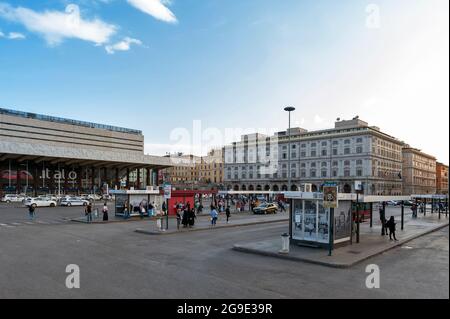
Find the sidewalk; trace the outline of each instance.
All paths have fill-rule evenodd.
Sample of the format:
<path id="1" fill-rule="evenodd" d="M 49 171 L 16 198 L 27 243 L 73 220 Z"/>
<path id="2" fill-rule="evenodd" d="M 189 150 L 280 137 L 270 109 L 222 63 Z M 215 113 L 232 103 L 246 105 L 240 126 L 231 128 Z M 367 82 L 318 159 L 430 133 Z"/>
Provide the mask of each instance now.
<path id="1" fill-rule="evenodd" d="M 425 217 L 421 216 L 416 219 L 408 219 L 405 223 L 405 227 L 404 232 L 400 230 L 400 222 L 397 226 L 397 242 L 389 241 L 389 236 L 381 236 L 381 225 L 376 225 L 371 229 L 368 223 L 361 224 L 361 228 L 360 243 L 338 248 L 333 251 L 332 256 L 328 256 L 328 249 L 303 247 L 296 245 L 291 245 L 289 254 L 280 254 L 281 244 L 281 237 L 269 239 L 265 241 L 249 243 L 235 244 L 233 249 L 237 251 L 297 261 L 310 263 L 337 268 L 349 268 L 363 261 L 406 243 L 416 238 L 449 226 L 449 220 L 445 218 L 445 214 L 440 221 L 436 213 Z"/>
<path id="2" fill-rule="evenodd" d="M 146 223 L 147 228 L 139 228 L 135 230 L 135 232 L 148 235 L 166 235 L 182 233 L 186 233 L 194 231 L 201 231 L 224 228 L 248 226 L 260 224 L 283 222 L 288 223 L 289 215 L 286 213 L 282 213 L 271 215 L 256 215 L 249 213 L 241 213 L 232 215 L 228 224 L 226 221 L 226 216 L 221 213 L 215 227 L 211 226 L 210 216 L 198 216 L 194 227 L 190 228 L 183 228 L 181 224 L 179 230 L 177 230 L 177 226 L 176 219 L 169 219 L 169 229 L 166 231 L 162 231 L 156 227 L 156 220 L 151 223 Z M 165 219 L 163 219 L 163 226 L 165 226 Z"/>

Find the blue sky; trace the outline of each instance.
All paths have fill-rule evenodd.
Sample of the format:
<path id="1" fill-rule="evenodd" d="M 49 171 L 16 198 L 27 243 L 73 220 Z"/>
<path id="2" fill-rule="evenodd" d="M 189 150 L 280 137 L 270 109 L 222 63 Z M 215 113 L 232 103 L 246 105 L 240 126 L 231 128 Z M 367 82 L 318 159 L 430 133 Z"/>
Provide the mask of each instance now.
<path id="1" fill-rule="evenodd" d="M 281 108 L 292 104 L 298 108 L 293 115 L 293 125 L 311 129 L 329 128 L 337 117 L 350 118 L 356 115 L 387 132 L 448 162 L 448 55 L 448 0 L 347 1 L 251 0 L 56 0 L 34 1 L 0 0 L 0 106 L 10 108 L 141 129 L 145 133 L 148 153 L 163 154 L 177 144 L 171 137 L 175 128 L 192 130 L 193 120 L 201 120 L 202 128 L 215 128 L 224 133 L 225 128 L 242 128 L 250 130 L 286 127 L 287 118 Z M 368 26 L 367 22 L 373 13 L 370 3 L 378 7 L 378 25 Z M 59 18 L 76 17 L 77 24 L 68 26 Z"/>

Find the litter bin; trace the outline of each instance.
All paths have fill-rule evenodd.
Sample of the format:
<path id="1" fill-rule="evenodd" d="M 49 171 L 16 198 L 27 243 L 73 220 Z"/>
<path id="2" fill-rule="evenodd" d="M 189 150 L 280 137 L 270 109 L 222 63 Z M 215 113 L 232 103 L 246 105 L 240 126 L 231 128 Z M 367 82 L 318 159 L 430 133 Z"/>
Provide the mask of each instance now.
<path id="1" fill-rule="evenodd" d="M 285 233 L 281 235 L 282 243 L 282 249 L 278 252 L 282 254 L 287 254 L 289 253 L 290 243 L 290 238 L 289 234 Z"/>

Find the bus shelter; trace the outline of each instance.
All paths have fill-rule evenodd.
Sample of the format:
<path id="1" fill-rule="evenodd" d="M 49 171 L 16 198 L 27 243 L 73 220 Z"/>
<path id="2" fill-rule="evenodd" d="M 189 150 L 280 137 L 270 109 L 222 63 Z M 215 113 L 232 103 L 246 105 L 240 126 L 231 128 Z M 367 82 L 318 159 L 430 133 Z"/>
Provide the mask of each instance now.
<path id="1" fill-rule="evenodd" d="M 428 194 L 415 194 L 410 196 L 418 207 L 420 207 L 422 213 L 426 216 L 426 210 L 427 204 L 431 204 L 431 213 L 437 212 L 439 214 L 439 218 L 441 217 L 441 213 L 445 213 L 448 217 L 448 195 L 442 195 L 434 194 L 436 195 Z"/>
<path id="2" fill-rule="evenodd" d="M 128 209 L 131 217 L 136 216 L 141 216 L 141 212 L 142 208 L 145 208 L 144 216 L 150 216 L 152 212 L 150 210 L 150 204 L 152 204 L 154 208 L 153 214 L 156 214 L 161 211 L 164 200 L 164 196 L 160 192 L 159 190 L 114 190 L 109 193 L 115 197 L 115 216 L 125 216 L 125 209 Z"/>
<path id="3" fill-rule="evenodd" d="M 290 202 L 290 211 L 289 234 L 292 243 L 317 247 L 327 247 L 331 250 L 336 246 L 340 246 L 351 244 L 355 241 L 360 243 L 360 224 L 363 219 L 363 214 L 367 211 L 370 221 L 370 227 L 373 227 L 373 207 L 375 203 L 379 204 L 384 210 L 387 202 L 395 201 L 400 203 L 401 211 L 401 228 L 403 231 L 404 225 L 404 212 L 405 202 L 410 200 L 412 196 L 374 196 L 358 194 L 337 193 L 337 204 L 335 208 L 327 208 L 324 204 L 324 193 L 294 192 L 284 192 L 285 196 Z M 356 239 L 352 238 L 355 233 Z"/>

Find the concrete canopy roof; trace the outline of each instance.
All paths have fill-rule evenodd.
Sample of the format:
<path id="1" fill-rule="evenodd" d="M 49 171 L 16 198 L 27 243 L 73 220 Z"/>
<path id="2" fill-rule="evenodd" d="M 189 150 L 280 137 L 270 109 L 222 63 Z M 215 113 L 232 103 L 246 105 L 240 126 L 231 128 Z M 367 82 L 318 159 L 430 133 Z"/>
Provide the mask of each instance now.
<path id="1" fill-rule="evenodd" d="M 68 165 L 89 165 L 103 167 L 107 166 L 116 167 L 126 167 L 163 169 L 174 165 L 169 158 L 148 155 L 131 152 L 127 153 L 123 152 L 103 151 L 92 149 L 73 147 L 67 147 L 53 146 L 42 144 L 35 144 L 4 141 L 0 141 L 0 160 L 11 159 L 15 159 L 19 161 L 23 161 L 27 160 L 39 162 L 45 161 L 55 163 L 65 163 Z"/>

